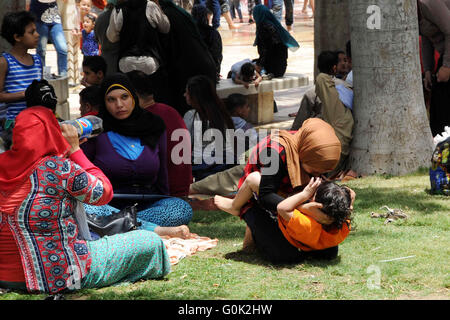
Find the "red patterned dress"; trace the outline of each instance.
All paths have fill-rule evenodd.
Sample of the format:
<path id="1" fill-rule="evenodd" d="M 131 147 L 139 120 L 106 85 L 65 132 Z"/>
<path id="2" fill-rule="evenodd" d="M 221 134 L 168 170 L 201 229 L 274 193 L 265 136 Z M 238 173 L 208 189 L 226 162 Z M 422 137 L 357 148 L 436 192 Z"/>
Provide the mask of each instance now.
<path id="1" fill-rule="evenodd" d="M 100 205 L 108 203 L 112 196 L 112 189 L 107 179 L 107 184 L 100 177 L 104 175 L 93 165 L 85 170 L 72 160 L 55 156 L 46 156 L 38 163 L 28 179 L 9 197 L 0 196 L 0 280 L 12 282 L 25 282 L 29 292 L 46 292 L 54 294 L 70 286 L 74 276 L 83 278 L 89 271 L 91 261 L 86 241 L 78 239 L 78 227 L 73 214 L 76 199 L 84 203 Z M 86 158 L 81 150 L 70 156 Z"/>

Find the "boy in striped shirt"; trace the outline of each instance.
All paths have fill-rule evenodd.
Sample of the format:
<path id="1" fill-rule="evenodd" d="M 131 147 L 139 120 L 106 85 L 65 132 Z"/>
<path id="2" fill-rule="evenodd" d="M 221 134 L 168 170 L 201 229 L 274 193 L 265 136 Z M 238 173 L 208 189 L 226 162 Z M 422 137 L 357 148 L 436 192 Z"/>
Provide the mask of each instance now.
<path id="1" fill-rule="evenodd" d="M 5 103 L 7 109 L 6 114 L 6 119 L 1 119 L 3 124 L 3 130 L 7 131 L 13 129 L 15 117 L 26 108 L 25 91 L 33 80 L 40 80 L 42 77 L 42 65 L 40 57 L 36 54 L 29 54 L 27 50 L 36 48 L 39 40 L 39 35 L 36 28 L 34 15 L 27 11 L 7 13 L 4 17 L 1 29 L 1 36 L 7 40 L 13 47 L 8 52 L 4 52 L 0 58 L 0 104 Z"/>

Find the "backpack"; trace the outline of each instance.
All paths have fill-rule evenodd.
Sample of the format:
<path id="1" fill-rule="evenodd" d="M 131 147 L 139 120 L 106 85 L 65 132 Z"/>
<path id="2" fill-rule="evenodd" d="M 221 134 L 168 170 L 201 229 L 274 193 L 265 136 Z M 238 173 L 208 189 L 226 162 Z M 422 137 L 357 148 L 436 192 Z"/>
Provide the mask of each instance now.
<path id="1" fill-rule="evenodd" d="M 438 143 L 433 153 L 431 163 L 431 167 L 429 172 L 430 176 L 431 188 L 431 194 L 441 194 L 445 195 L 450 196 L 450 137 L 449 137 L 443 141 Z"/>

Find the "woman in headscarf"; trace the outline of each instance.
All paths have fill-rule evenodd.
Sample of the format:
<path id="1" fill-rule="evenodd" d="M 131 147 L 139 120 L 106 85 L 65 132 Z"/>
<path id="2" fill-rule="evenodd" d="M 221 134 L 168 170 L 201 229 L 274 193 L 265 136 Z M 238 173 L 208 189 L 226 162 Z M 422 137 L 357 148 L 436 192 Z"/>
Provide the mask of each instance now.
<path id="1" fill-rule="evenodd" d="M 331 259 L 337 256 L 338 246 L 327 249 L 307 252 L 300 250 L 289 242 L 280 229 L 277 213 L 277 205 L 286 197 L 301 190 L 307 185 L 312 177 L 317 177 L 334 169 L 340 159 L 341 145 L 331 126 L 319 118 L 313 118 L 305 121 L 299 131 L 291 132 L 282 130 L 269 135 L 257 145 L 250 156 L 238 186 L 240 188 L 249 174 L 255 171 L 261 172 L 261 178 L 258 198 L 252 200 L 241 209 L 240 216 L 247 224 L 247 228 L 244 243 L 244 248 L 250 247 L 254 243 L 264 256 L 273 263 L 293 263 L 300 262 L 308 256 Z M 319 208 L 310 207 L 311 215 L 319 222 L 326 220 Z"/>
<path id="2" fill-rule="evenodd" d="M 259 64 L 263 66 L 267 73 L 271 73 L 276 77 L 282 77 L 286 71 L 288 55 L 288 49 L 294 51 L 298 49 L 299 45 L 296 40 L 292 37 L 286 29 L 284 29 L 280 23 L 265 5 L 256 5 L 253 10 L 253 17 L 256 24 L 256 36 L 254 44 L 257 46 L 259 57 Z"/>
<path id="3" fill-rule="evenodd" d="M 207 10 L 205 6 L 198 4 L 194 5 L 191 11 L 192 16 L 195 20 L 200 33 L 203 40 L 207 46 L 214 60 L 216 67 L 216 81 L 220 81 L 220 75 L 221 63 L 223 58 L 222 51 L 222 40 L 219 32 L 210 25 L 209 26 L 207 15 Z"/>
<path id="4" fill-rule="evenodd" d="M 110 205 L 99 207 L 86 206 L 86 212 L 101 215 L 109 215 L 113 211 L 117 211 L 138 202 L 138 219 L 143 223 L 141 228 L 155 232 L 160 235 L 171 235 L 185 238 L 190 234 L 187 225 L 192 217 L 192 209 L 187 202 L 181 199 L 167 196 L 169 193 L 167 163 L 166 131 L 163 120 L 158 116 L 140 107 L 138 97 L 134 88 L 126 75 L 117 73 L 106 78 L 102 83 L 100 91 L 103 98 L 103 103 L 100 107 L 99 115 L 103 120 L 104 132 L 95 138 L 83 144 L 82 147 L 89 159 L 100 168 L 111 181 L 116 198 L 111 201 Z M 137 196 L 133 199 L 119 198 L 118 194 L 130 194 Z M 151 200 L 143 200 L 141 195 L 154 195 Z"/>
<path id="5" fill-rule="evenodd" d="M 66 124 L 60 126 L 51 110 L 41 106 L 34 106 L 23 111 L 18 115 L 13 133 L 13 145 L 11 150 L 0 154 L 0 250 L 0 287 L 54 294 L 66 289 L 97 288 L 119 282 L 162 277 L 170 272 L 170 262 L 161 238 L 151 231 L 135 231 L 91 241 L 85 216 L 77 213 L 76 207 L 78 202 L 99 206 L 108 203 L 113 195 L 111 183 L 103 173 L 88 160 L 79 146 L 77 131 L 73 126 Z M 108 267 L 104 265 L 104 261 L 109 261 Z"/>

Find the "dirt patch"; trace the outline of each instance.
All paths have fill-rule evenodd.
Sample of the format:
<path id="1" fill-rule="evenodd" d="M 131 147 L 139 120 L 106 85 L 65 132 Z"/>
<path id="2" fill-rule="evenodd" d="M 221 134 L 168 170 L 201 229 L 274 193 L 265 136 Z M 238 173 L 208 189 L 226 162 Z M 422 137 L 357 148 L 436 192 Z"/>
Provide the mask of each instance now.
<path id="1" fill-rule="evenodd" d="M 402 295 L 398 297 L 397 296 L 397 300 L 450 300 L 450 290 L 448 289 L 444 289 L 436 292 L 425 295 L 419 292 L 411 292 L 407 294 Z"/>

